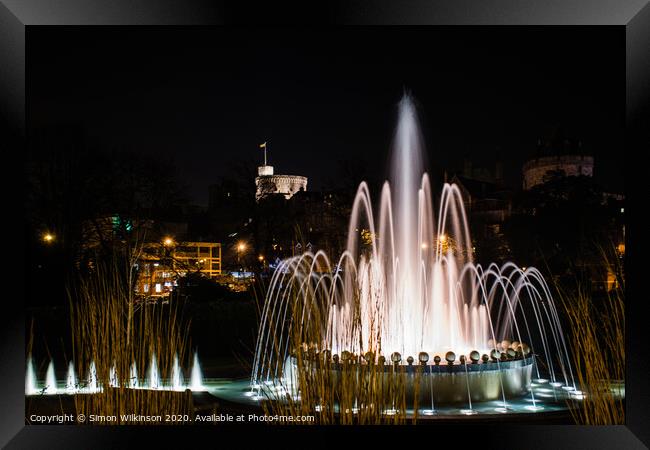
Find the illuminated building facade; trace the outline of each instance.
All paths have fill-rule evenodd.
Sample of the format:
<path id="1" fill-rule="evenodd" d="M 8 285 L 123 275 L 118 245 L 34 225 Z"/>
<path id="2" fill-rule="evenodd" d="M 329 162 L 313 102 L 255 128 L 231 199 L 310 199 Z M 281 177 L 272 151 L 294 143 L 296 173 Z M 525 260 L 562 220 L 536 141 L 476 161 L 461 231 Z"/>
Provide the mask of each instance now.
<path id="1" fill-rule="evenodd" d="M 145 244 L 142 254 L 138 261 L 138 281 L 136 285 L 136 294 L 144 296 L 168 296 L 177 284 L 178 279 L 190 273 L 199 273 L 209 278 L 215 278 L 222 274 L 221 261 L 221 244 L 208 242 L 187 242 L 177 243 L 165 240 L 161 243 L 151 243 Z"/>
<path id="2" fill-rule="evenodd" d="M 565 177 L 576 177 L 580 176 L 593 177 L 594 161 L 593 156 L 586 155 L 581 142 L 570 139 L 562 138 L 562 134 L 559 133 L 545 141 L 539 140 L 536 155 L 525 163 L 523 167 L 523 190 L 529 190 L 538 185 L 543 184 L 553 179 Z"/>
<path id="3" fill-rule="evenodd" d="M 279 194 L 284 195 L 285 199 L 290 199 L 296 193 L 300 191 L 307 191 L 307 177 L 295 175 L 275 175 L 273 166 L 265 165 L 258 167 L 258 176 L 255 181 L 256 185 L 256 202 L 266 195 Z"/>

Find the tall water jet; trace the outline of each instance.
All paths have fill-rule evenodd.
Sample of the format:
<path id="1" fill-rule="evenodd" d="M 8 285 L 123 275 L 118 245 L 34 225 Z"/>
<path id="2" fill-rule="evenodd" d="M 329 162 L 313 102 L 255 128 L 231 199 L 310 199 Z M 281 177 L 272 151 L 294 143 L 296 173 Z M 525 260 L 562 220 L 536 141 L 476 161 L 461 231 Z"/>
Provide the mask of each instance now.
<path id="1" fill-rule="evenodd" d="M 117 372 L 116 367 L 116 365 L 115 360 L 111 366 L 109 374 L 109 386 L 114 388 L 119 387 L 119 381 Z"/>
<path id="2" fill-rule="evenodd" d="M 90 364 L 87 377 L 88 384 L 88 388 L 89 392 L 93 393 L 99 391 L 99 386 L 96 367 L 94 360 Z"/>
<path id="3" fill-rule="evenodd" d="M 39 390 L 37 386 L 37 381 L 35 372 L 31 356 L 30 355 L 27 359 L 26 375 L 25 384 L 25 395 L 33 395 L 37 394 Z"/>
<path id="4" fill-rule="evenodd" d="M 129 377 L 130 381 L 129 383 L 130 387 L 134 388 L 138 388 L 139 387 L 139 383 L 137 369 L 135 362 L 136 361 L 133 361 L 130 367 L 130 375 Z"/>
<path id="5" fill-rule="evenodd" d="M 173 362 L 171 378 L 172 390 L 183 390 L 184 384 L 183 375 L 179 363 L 177 354 L 175 354 Z"/>
<path id="6" fill-rule="evenodd" d="M 46 374 L 46 379 L 44 392 L 47 394 L 56 394 L 58 390 L 57 385 L 56 377 L 55 375 L 53 361 L 51 360 L 48 366 Z"/>
<path id="7" fill-rule="evenodd" d="M 399 103 L 399 117 L 394 139 L 394 147 L 400 151 L 392 151 L 390 187 L 393 191 L 393 204 L 397 207 L 393 212 L 393 258 L 400 262 L 395 268 L 396 276 L 388 281 L 397 282 L 389 288 L 395 289 L 396 297 L 395 302 L 408 307 L 397 310 L 390 309 L 391 320 L 400 320 L 413 325 L 397 340 L 391 335 L 393 349 L 404 354 L 413 354 L 423 349 L 419 337 L 421 333 L 419 324 L 422 320 L 418 310 L 412 306 L 422 303 L 420 299 L 423 291 L 420 280 L 422 252 L 422 245 L 417 237 L 422 234 L 421 226 L 429 226 L 433 218 L 425 217 L 422 224 L 418 220 L 420 216 L 418 197 L 420 189 L 420 178 L 422 173 L 421 138 L 417 124 L 417 118 L 414 106 L 406 94 Z M 357 245 L 348 246 L 349 251 L 357 252 Z M 379 237 L 387 231 L 380 224 Z M 386 324 L 386 330 L 396 331 L 393 326 Z M 428 348 L 429 351 L 438 349 Z"/>
<path id="8" fill-rule="evenodd" d="M 161 382 L 160 377 L 158 372 L 157 361 L 155 353 L 152 353 L 149 369 L 149 377 L 148 375 L 149 382 L 148 387 L 151 389 L 159 389 L 161 386 Z"/>
<path id="9" fill-rule="evenodd" d="M 194 353 L 192 369 L 191 371 L 190 388 L 193 391 L 200 391 L 204 390 L 203 378 L 200 366 L 197 352 Z"/>
<path id="10" fill-rule="evenodd" d="M 77 389 L 77 381 L 74 369 L 74 365 L 72 361 L 70 361 L 68 367 L 68 369 L 66 377 L 66 390 L 70 392 L 78 390 Z"/>

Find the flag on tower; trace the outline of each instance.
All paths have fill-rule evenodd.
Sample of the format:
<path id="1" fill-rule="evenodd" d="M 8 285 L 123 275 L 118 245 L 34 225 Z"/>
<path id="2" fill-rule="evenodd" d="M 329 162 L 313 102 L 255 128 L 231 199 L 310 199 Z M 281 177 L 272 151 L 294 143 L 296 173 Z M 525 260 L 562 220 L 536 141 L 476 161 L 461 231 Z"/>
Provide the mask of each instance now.
<path id="1" fill-rule="evenodd" d="M 266 149 L 266 142 L 263 142 L 265 143 L 259 145 L 260 148 Z"/>

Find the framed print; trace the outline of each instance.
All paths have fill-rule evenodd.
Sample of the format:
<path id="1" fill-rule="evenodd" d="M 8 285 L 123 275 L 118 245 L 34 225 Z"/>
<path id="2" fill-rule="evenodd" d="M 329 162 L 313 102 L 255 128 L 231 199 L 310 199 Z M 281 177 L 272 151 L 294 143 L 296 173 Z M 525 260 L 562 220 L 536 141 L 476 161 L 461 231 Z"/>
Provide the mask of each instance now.
<path id="1" fill-rule="evenodd" d="M 626 157 L 647 146 L 648 6 L 640 1 L 582 5 L 578 2 L 521 7 L 506 1 L 483 3 L 415 2 L 404 8 L 384 2 L 341 2 L 305 8 L 269 5 L 257 8 L 207 2 L 133 4 L 65 1 L 55 11 L 49 3 L 5 1 L 1 8 L 3 116 L 7 153 L 5 197 L 20 204 L 19 230 L 5 236 L 19 260 L 19 281 L 11 281 L 3 330 L 3 444 L 10 448 L 123 448 L 138 440 L 172 446 L 237 436 L 316 437 L 308 432 L 435 433 L 464 444 L 475 440 L 485 447 L 522 446 L 581 448 L 645 448 L 650 440 L 647 431 L 647 348 L 638 274 L 640 228 L 634 224 L 636 190 Z M 12 155 L 25 155 L 23 170 L 15 170 Z"/>

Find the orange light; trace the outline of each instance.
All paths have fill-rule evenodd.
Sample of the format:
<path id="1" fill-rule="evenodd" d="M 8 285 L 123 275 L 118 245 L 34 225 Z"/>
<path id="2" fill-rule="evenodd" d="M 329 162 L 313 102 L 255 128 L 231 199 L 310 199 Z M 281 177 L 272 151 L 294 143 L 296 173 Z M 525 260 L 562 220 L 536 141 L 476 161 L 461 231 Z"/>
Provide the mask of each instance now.
<path id="1" fill-rule="evenodd" d="M 246 244 L 242 242 L 240 242 L 237 246 L 238 251 L 243 252 L 246 248 Z"/>
<path id="2" fill-rule="evenodd" d="M 264 256 L 262 255 L 260 255 L 259 254 L 258 259 L 260 262 L 264 261 Z"/>
<path id="3" fill-rule="evenodd" d="M 163 243 L 165 246 L 169 246 L 173 245 L 174 242 L 172 238 L 170 237 L 165 237 L 163 241 Z"/>
<path id="4" fill-rule="evenodd" d="M 54 241 L 55 237 L 53 234 L 49 233 L 45 233 L 42 238 L 46 243 L 50 243 Z"/>

